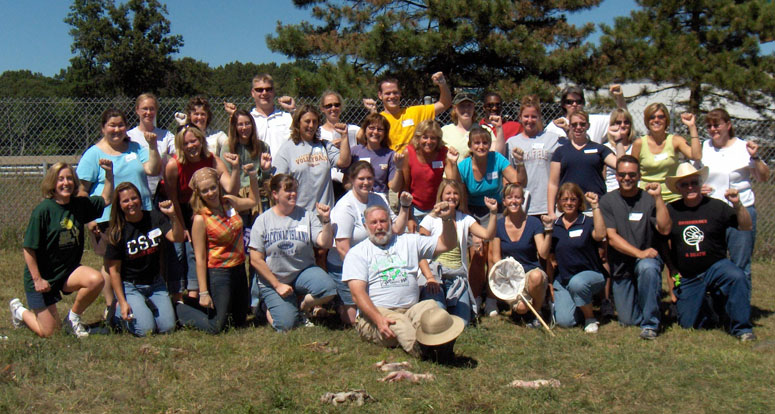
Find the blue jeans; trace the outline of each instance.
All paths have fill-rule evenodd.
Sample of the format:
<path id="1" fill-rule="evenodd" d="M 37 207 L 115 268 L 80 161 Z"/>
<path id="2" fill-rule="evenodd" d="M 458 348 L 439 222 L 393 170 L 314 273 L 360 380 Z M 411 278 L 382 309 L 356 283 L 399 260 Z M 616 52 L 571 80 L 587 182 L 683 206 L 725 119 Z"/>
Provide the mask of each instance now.
<path id="1" fill-rule="evenodd" d="M 290 285 L 294 292 L 286 297 L 281 297 L 273 287 L 267 284 L 263 279 L 259 278 L 259 298 L 266 306 L 272 318 L 272 325 L 278 331 L 287 331 L 293 328 L 301 322 L 297 297 L 303 297 L 310 293 L 314 299 L 337 295 L 337 291 L 335 283 L 327 272 L 316 266 L 312 266 L 303 270 Z"/>
<path id="2" fill-rule="evenodd" d="M 151 285 L 133 283 L 125 281 L 123 283 L 124 294 L 133 314 L 134 318 L 128 321 L 121 321 L 124 328 L 135 336 L 142 337 L 154 332 L 165 333 L 173 331 L 176 323 L 174 310 L 164 282 L 159 276 Z M 117 305 L 116 317 L 120 318 L 121 312 L 120 305 Z M 148 302 L 152 304 L 153 309 L 149 307 Z"/>
<path id="3" fill-rule="evenodd" d="M 230 268 L 208 268 L 207 287 L 213 303 L 214 309 L 204 308 L 181 303 L 176 306 L 178 317 L 182 325 L 194 327 L 212 334 L 217 334 L 225 328 L 228 315 L 231 314 L 235 326 L 244 325 L 246 318 L 250 299 L 244 263 Z"/>
<path id="4" fill-rule="evenodd" d="M 663 263 L 660 257 L 655 258 L 637 259 L 632 277 L 612 278 L 612 290 L 619 323 L 623 325 L 640 325 L 640 327 L 657 330 L 659 326 L 660 318 L 659 304 L 661 284 L 661 274 Z"/>
<path id="5" fill-rule="evenodd" d="M 750 286 L 747 282 L 744 272 L 729 259 L 722 259 L 713 264 L 704 272 L 692 278 L 682 278 L 679 286 L 675 288 L 674 292 L 678 299 L 676 304 L 679 324 L 684 328 L 702 328 L 705 323 L 709 321 L 709 314 L 710 310 L 705 307 L 705 296 L 708 291 L 714 301 L 721 301 L 730 320 L 730 334 L 737 336 L 747 332 L 752 332 L 752 326 L 750 320 Z"/>
<path id="6" fill-rule="evenodd" d="M 168 274 L 167 281 L 169 292 L 175 293 L 179 293 L 185 290 L 199 290 L 198 281 L 196 275 L 196 262 L 192 244 L 189 242 L 175 242 L 174 245 L 175 254 L 168 254 L 167 257 Z"/>
<path id="7" fill-rule="evenodd" d="M 467 326 L 472 318 L 472 310 L 473 306 L 470 299 L 470 287 L 467 285 L 465 290 L 453 305 L 447 298 L 447 293 L 454 282 L 454 279 L 446 278 L 442 280 L 440 292 L 430 293 L 427 290 L 427 285 L 421 288 L 420 297 L 420 301 L 427 300 L 433 300 L 443 309 L 447 310 L 449 314 L 457 316 L 463 319 L 465 326 Z"/>
<path id="8" fill-rule="evenodd" d="M 342 266 L 333 264 L 327 261 L 327 268 L 330 275 L 333 281 L 335 282 L 338 296 L 342 303 L 347 306 L 354 306 L 355 304 L 351 292 L 347 283 L 342 281 Z"/>
<path id="9" fill-rule="evenodd" d="M 751 282 L 751 261 L 755 243 L 756 233 L 757 213 L 754 205 L 746 208 L 752 220 L 753 228 L 749 231 L 742 231 L 735 228 L 728 228 L 726 232 L 726 239 L 728 247 L 730 260 L 743 270 L 750 286 Z"/>
<path id="10" fill-rule="evenodd" d="M 578 273 L 571 277 L 566 286 L 563 286 L 558 280 L 554 280 L 553 284 L 555 301 L 555 318 L 558 325 L 562 327 L 571 327 L 577 324 L 583 323 L 584 319 L 581 311 L 578 307 L 590 304 L 594 295 L 601 291 L 604 287 L 605 283 L 605 277 L 599 272 L 589 270 Z"/>

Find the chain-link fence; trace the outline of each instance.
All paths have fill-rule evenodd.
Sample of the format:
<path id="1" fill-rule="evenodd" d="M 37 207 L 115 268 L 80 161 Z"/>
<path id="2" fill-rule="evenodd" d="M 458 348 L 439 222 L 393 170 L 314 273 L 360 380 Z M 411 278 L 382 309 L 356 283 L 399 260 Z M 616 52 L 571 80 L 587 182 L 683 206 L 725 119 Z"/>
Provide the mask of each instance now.
<path id="1" fill-rule="evenodd" d="M 79 156 L 100 139 L 100 114 L 110 106 L 126 112 L 130 127 L 139 122 L 134 110 L 134 99 L 126 98 L 97 99 L 47 98 L 0 98 L 0 193 L 4 197 L 0 207 L 0 237 L 2 246 L 16 246 L 20 244 L 30 211 L 40 200 L 40 181 L 48 165 L 61 161 L 76 163 Z M 768 215 L 770 207 L 775 199 L 775 188 L 771 179 L 768 183 L 758 183 L 754 185 L 759 213 L 757 248 L 758 257 L 769 258 L 775 250 L 775 218 Z M 736 135 L 744 139 L 756 139 L 761 145 L 760 157 L 771 165 L 775 165 L 775 142 L 772 138 L 775 123 L 762 121 L 734 120 Z M 213 117 L 211 127 L 227 131 L 228 116 L 222 106 L 222 102 L 233 102 L 240 108 L 249 109 L 254 106 L 253 101 L 245 97 L 220 97 L 211 99 Z M 175 131 L 174 112 L 183 111 L 188 100 L 184 98 L 162 98 L 159 103 L 157 125 Z M 345 100 L 341 121 L 358 125 L 368 112 L 358 100 Z M 543 119 L 548 122 L 560 116 L 563 111 L 559 104 L 544 104 L 542 110 Z M 503 115 L 508 120 L 517 120 L 518 102 L 503 102 Z M 687 131 L 678 118 L 676 108 L 668 106 L 673 117 L 671 124 L 672 132 L 687 135 Z M 645 131 L 641 112 L 633 114 L 635 129 L 640 133 Z M 297 98 L 297 106 L 307 103 L 318 107 L 318 98 Z M 443 125 L 450 122 L 449 111 L 437 118 Z M 406 106 L 420 104 L 423 100 L 405 100 L 401 103 Z M 700 134 L 704 139 L 707 135 L 700 123 Z M 596 111 L 592 108 L 590 113 L 606 113 L 609 111 Z M 479 103 L 477 113 L 484 113 Z"/>

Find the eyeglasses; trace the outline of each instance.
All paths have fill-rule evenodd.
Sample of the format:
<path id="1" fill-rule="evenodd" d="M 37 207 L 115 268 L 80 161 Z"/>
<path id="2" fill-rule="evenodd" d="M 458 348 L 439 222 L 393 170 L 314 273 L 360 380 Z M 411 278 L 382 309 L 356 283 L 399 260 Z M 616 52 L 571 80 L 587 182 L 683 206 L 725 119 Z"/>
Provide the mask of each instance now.
<path id="1" fill-rule="evenodd" d="M 484 103 L 483 106 L 483 107 L 488 108 L 499 108 L 503 105 L 499 102 L 492 102 L 488 103 Z"/>
<path id="2" fill-rule="evenodd" d="M 271 92 L 273 91 L 273 87 L 268 87 L 264 88 L 258 87 L 253 88 L 253 89 L 256 93 Z"/>
<path id="3" fill-rule="evenodd" d="M 652 115 L 648 118 L 651 120 L 657 119 L 659 120 L 663 120 L 667 117 L 663 114 L 654 114 L 656 115 Z"/>
<path id="4" fill-rule="evenodd" d="M 716 129 L 721 128 L 722 125 L 726 123 L 727 122 L 722 122 L 724 123 L 709 123 L 708 125 L 708 129 Z"/>
<path id="5" fill-rule="evenodd" d="M 695 179 L 690 181 L 685 181 L 677 183 L 677 187 L 683 189 L 691 187 L 695 187 L 700 185 L 700 181 Z"/>
<path id="6" fill-rule="evenodd" d="M 559 199 L 561 200 L 559 201 L 564 202 L 577 202 L 579 199 L 575 197 L 564 197 Z"/>
<path id="7" fill-rule="evenodd" d="M 585 122 L 576 122 L 570 124 L 572 128 L 585 128 L 587 125 L 587 123 Z"/>
<path id="8" fill-rule="evenodd" d="M 333 103 L 331 103 L 323 105 L 323 108 L 326 109 L 337 108 L 341 107 L 341 103 L 337 102 Z"/>
<path id="9" fill-rule="evenodd" d="M 626 120 L 616 120 L 614 123 L 614 125 L 631 125 L 631 122 Z"/>
<path id="10" fill-rule="evenodd" d="M 564 105 L 571 105 L 575 104 L 578 105 L 582 105 L 584 104 L 584 100 L 582 99 L 565 99 L 563 102 Z"/>
<path id="11" fill-rule="evenodd" d="M 630 178 L 637 178 L 638 174 L 637 172 L 617 172 L 617 176 L 621 178 L 629 177 Z"/>
<path id="12" fill-rule="evenodd" d="M 385 129 L 381 127 L 372 125 L 371 125 L 367 127 L 367 130 L 371 132 L 384 132 Z"/>

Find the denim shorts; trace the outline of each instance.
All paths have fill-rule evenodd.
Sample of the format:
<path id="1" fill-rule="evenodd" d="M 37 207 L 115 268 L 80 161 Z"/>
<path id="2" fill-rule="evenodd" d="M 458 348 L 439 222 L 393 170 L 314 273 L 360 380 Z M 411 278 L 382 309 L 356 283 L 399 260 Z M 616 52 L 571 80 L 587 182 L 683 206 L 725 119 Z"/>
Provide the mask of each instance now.
<path id="1" fill-rule="evenodd" d="M 44 309 L 59 302 L 62 298 L 61 293 L 68 295 L 73 292 L 65 292 L 63 291 L 67 278 L 64 278 L 56 282 L 50 282 L 50 290 L 47 292 L 39 292 L 35 291 L 31 292 L 25 292 L 29 309 L 35 310 Z"/>

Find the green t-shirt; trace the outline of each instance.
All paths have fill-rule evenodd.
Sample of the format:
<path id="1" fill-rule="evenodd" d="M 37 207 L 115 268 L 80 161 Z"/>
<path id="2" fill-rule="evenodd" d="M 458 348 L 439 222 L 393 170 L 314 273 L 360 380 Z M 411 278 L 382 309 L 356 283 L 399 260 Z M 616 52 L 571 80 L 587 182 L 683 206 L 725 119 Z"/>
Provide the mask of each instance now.
<path id="1" fill-rule="evenodd" d="M 39 270 L 42 278 L 53 284 L 68 277 L 80 264 L 84 248 L 84 224 L 101 217 L 105 205 L 104 200 L 99 195 L 90 197 L 72 197 L 70 203 L 63 205 L 58 204 L 52 199 L 44 199 L 32 212 L 24 238 L 23 247 L 35 250 Z M 34 285 L 29 269 L 25 265 L 24 278 L 25 292 L 35 292 Z"/>
<path id="2" fill-rule="evenodd" d="M 259 152 L 256 157 L 252 157 L 247 147 L 237 142 L 236 152 L 240 160 L 240 167 L 250 163 L 254 164 L 254 168 L 259 172 L 257 179 L 258 178 L 259 189 L 261 187 L 263 180 L 268 179 L 271 177 L 270 173 L 261 171 L 260 166 L 261 156 L 262 152 Z M 225 159 L 224 154 L 230 151 L 228 142 L 221 148 L 219 156 L 224 163 L 230 174 L 231 172 L 231 166 Z M 251 186 L 248 174 L 247 175 L 242 169 L 240 172 L 240 187 L 242 188 Z M 265 152 L 269 153 L 269 147 L 265 143 L 264 146 Z"/>

